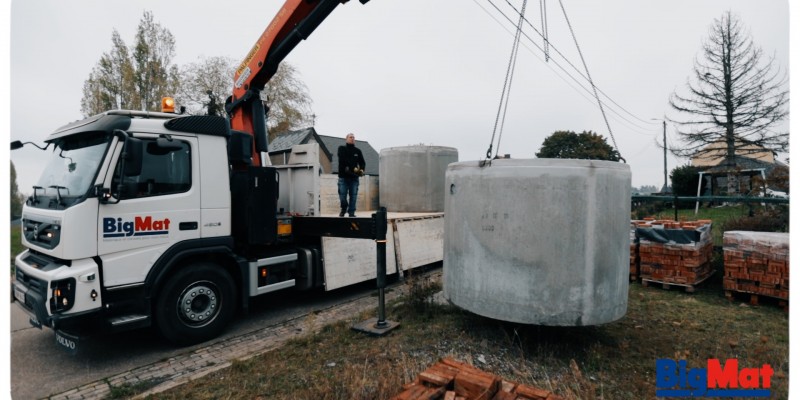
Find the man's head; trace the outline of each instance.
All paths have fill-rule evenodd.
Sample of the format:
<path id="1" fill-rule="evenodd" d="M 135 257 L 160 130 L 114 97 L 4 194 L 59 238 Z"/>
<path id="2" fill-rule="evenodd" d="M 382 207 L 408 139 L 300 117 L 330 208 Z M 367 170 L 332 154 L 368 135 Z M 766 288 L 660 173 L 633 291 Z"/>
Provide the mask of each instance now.
<path id="1" fill-rule="evenodd" d="M 346 143 L 351 145 L 355 144 L 355 137 L 353 133 L 348 133 L 346 136 Z"/>

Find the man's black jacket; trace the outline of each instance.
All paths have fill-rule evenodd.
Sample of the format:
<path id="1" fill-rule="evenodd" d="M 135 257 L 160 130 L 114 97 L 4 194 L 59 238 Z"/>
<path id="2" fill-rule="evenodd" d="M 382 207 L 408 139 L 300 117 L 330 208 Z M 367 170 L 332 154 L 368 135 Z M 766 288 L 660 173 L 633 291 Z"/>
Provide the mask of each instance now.
<path id="1" fill-rule="evenodd" d="M 338 158 L 338 177 L 358 177 L 353 171 L 357 165 L 363 171 L 365 167 L 365 160 L 360 149 L 350 144 L 346 144 L 342 146 L 339 146 L 337 154 Z"/>

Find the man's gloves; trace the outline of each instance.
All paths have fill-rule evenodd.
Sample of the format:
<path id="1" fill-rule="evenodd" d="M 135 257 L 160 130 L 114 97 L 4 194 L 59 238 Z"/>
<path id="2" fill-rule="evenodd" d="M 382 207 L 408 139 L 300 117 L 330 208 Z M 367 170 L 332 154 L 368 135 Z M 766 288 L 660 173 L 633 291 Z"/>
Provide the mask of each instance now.
<path id="1" fill-rule="evenodd" d="M 352 170 L 352 174 L 360 177 L 364 175 L 364 170 L 362 169 L 358 166 L 357 166 Z M 346 165 L 344 169 L 345 173 L 349 173 L 350 172 L 350 168 L 347 166 Z"/>

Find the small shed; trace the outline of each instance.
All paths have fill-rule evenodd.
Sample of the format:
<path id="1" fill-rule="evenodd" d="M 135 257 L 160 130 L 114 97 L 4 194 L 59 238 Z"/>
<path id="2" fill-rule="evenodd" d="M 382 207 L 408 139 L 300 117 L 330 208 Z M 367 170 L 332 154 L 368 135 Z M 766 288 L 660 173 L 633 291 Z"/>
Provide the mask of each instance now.
<path id="1" fill-rule="evenodd" d="M 345 145 L 345 138 L 319 135 L 313 127 L 278 134 L 274 140 L 269 144 L 269 155 L 272 165 L 288 165 L 292 147 L 296 145 L 318 143 L 320 149 L 319 160 L 323 173 L 335 175 L 338 171 L 338 160 L 337 153 L 339 146 Z M 367 141 L 357 140 L 355 145 L 361 150 L 366 162 L 365 175 L 378 176 L 380 158 L 378 153 Z"/>
<path id="2" fill-rule="evenodd" d="M 785 164 L 776 159 L 774 163 L 767 162 L 760 160 L 743 156 L 735 156 L 735 170 L 734 174 L 738 176 L 738 186 L 747 188 L 750 193 L 757 189 L 760 192 L 766 192 L 766 187 L 762 186 L 771 171 L 778 166 L 785 166 Z M 728 173 L 729 167 L 723 164 L 720 164 L 703 169 L 698 172 L 699 178 L 697 196 L 713 196 L 728 195 L 727 190 Z M 754 187 L 754 177 L 760 177 L 762 184 Z M 696 202 L 695 213 L 699 207 L 700 201 Z"/>
<path id="3" fill-rule="evenodd" d="M 362 151 L 366 163 L 365 174 L 375 176 L 379 175 L 379 169 L 380 157 L 378 152 L 366 141 L 356 140 L 355 142 L 355 146 Z M 344 146 L 346 142 L 344 137 L 336 137 L 320 135 L 320 138 L 327 148 L 331 150 L 331 163 L 332 169 L 329 173 L 338 173 L 338 158 L 337 153 L 339 146 Z"/>

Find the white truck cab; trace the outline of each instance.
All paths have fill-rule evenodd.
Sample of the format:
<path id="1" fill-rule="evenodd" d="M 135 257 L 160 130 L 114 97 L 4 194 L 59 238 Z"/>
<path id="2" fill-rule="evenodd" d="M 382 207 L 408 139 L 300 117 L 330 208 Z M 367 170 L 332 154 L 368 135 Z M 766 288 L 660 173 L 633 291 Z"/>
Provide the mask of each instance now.
<path id="1" fill-rule="evenodd" d="M 295 244 L 289 236 L 276 234 L 277 171 L 268 167 L 248 167 L 250 150 L 248 136 L 231 131 L 222 117 L 196 116 L 181 117 L 173 114 L 116 110 L 62 127 L 45 140 L 53 148 L 33 195 L 25 203 L 22 216 L 23 244 L 28 248 L 15 258 L 16 279 L 12 284 L 14 298 L 30 316 L 33 326 L 53 328 L 61 345 L 74 350 L 80 337 L 103 331 L 125 330 L 155 324 L 166 338 L 180 344 L 193 343 L 214 337 L 225 327 L 237 308 L 245 307 L 250 296 L 296 285 L 296 276 L 304 277 L 302 289 L 316 285 L 309 275 L 319 268 L 318 251 Z M 237 199 L 239 206 L 232 208 L 232 199 Z"/>

